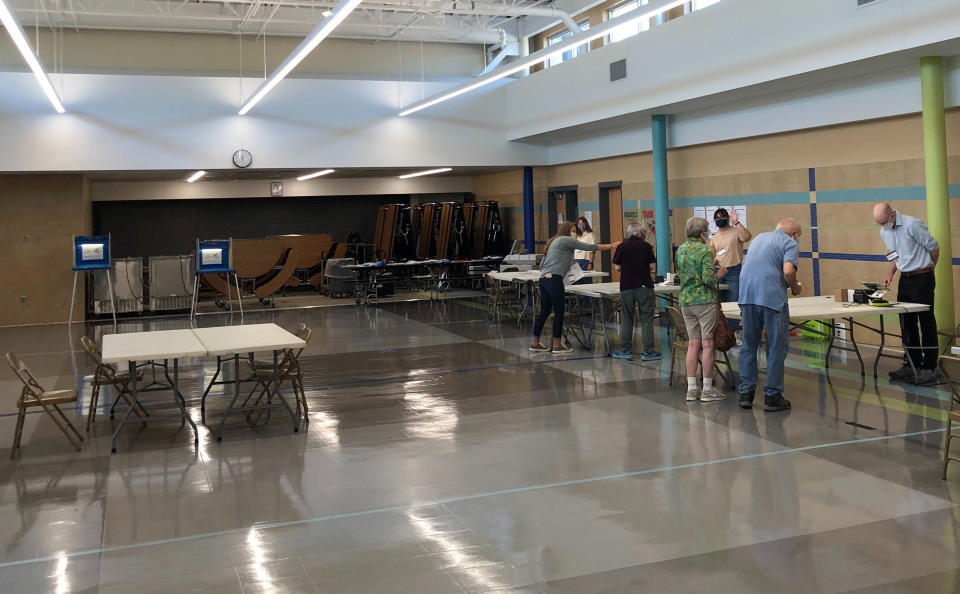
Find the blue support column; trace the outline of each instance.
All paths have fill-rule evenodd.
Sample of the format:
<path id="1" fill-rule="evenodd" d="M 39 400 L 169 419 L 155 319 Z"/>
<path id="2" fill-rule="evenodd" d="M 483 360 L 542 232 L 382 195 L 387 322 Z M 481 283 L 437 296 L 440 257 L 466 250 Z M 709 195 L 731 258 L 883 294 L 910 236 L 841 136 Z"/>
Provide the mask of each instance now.
<path id="1" fill-rule="evenodd" d="M 531 254 L 535 253 L 535 229 L 534 206 L 533 179 L 533 167 L 523 167 L 523 195 L 522 199 L 524 222 L 524 244 L 526 253 Z"/>
<path id="2" fill-rule="evenodd" d="M 667 162 L 667 124 L 665 115 L 652 115 L 652 124 L 653 171 L 654 181 L 655 213 L 657 268 L 658 275 L 664 275 L 672 270 L 672 248 L 671 244 Z"/>

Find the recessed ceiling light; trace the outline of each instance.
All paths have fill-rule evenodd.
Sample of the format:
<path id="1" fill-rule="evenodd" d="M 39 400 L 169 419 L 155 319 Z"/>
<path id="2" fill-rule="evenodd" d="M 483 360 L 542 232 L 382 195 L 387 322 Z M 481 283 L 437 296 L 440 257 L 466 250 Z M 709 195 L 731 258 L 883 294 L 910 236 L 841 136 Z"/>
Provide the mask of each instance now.
<path id="1" fill-rule="evenodd" d="M 327 169 L 321 170 L 316 172 L 301 176 L 296 179 L 299 181 L 304 181 L 326 175 L 331 173 L 335 171 L 334 169 Z"/>
<path id="2" fill-rule="evenodd" d="M 325 10 L 321 13 L 324 18 L 331 16 L 332 12 L 331 10 Z"/>
<path id="3" fill-rule="evenodd" d="M 189 183 L 192 183 L 196 181 L 202 177 L 206 174 L 206 172 L 202 170 L 200 170 L 191 175 L 186 181 Z"/>
<path id="4" fill-rule="evenodd" d="M 398 176 L 401 179 L 407 179 L 422 176 L 436 174 L 451 171 L 453 168 L 447 167 L 445 168 L 440 168 L 422 171 L 403 175 Z"/>

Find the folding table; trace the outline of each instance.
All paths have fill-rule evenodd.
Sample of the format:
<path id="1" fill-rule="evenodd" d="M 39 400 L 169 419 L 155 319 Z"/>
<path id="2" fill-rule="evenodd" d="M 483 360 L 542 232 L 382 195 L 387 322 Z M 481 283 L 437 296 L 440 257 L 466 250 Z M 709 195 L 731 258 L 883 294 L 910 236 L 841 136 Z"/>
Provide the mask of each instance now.
<path id="1" fill-rule="evenodd" d="M 201 328 L 192 330 L 206 350 L 206 354 L 212 356 L 237 355 L 234 359 L 234 392 L 229 404 L 215 431 L 217 442 L 222 440 L 223 427 L 227 418 L 232 412 L 268 409 L 284 407 L 294 422 L 294 432 L 299 432 L 299 421 L 295 413 L 281 393 L 279 385 L 279 352 L 286 349 L 304 348 L 306 342 L 275 324 L 263 324 Z M 268 396 L 262 405 L 235 407 L 240 391 L 240 353 L 273 351 L 274 380 L 273 391 L 268 391 Z M 206 391 L 202 399 L 201 408 L 205 417 Z M 280 404 L 271 404 L 273 395 L 278 398 Z"/>
<path id="2" fill-rule="evenodd" d="M 173 360 L 173 379 L 171 388 L 174 396 L 174 401 L 180 411 L 178 415 L 155 415 L 131 418 L 131 413 L 138 404 L 136 380 L 130 382 L 131 403 L 113 432 L 111 440 L 111 451 L 116 453 L 116 440 L 119 433 L 127 422 L 146 422 L 161 419 L 180 418 L 182 427 L 184 422 L 188 422 L 194 431 L 195 443 L 198 443 L 198 432 L 195 424 L 187 412 L 184 400 L 179 390 L 178 379 L 178 370 L 179 358 L 202 356 L 207 353 L 206 349 L 191 329 L 172 330 L 103 335 L 102 357 L 103 363 L 118 363 L 127 362 L 131 379 L 136 377 L 137 361 Z"/>
<path id="3" fill-rule="evenodd" d="M 828 336 L 829 341 L 825 357 L 825 367 L 829 369 L 830 353 L 833 349 L 853 352 L 857 355 L 861 368 L 861 376 L 865 376 L 865 365 L 854 333 L 856 326 L 875 333 L 881 337 L 873 367 L 875 376 L 877 376 L 879 360 L 883 357 L 900 359 L 902 355 L 884 354 L 887 336 L 900 338 L 899 334 L 887 333 L 883 316 L 922 312 L 930 309 L 928 305 L 902 302 L 893 302 L 888 306 L 881 307 L 863 304 L 835 302 L 833 296 L 815 296 L 813 297 L 797 297 L 788 299 L 790 322 L 791 328 L 800 328 L 805 322 L 822 319 L 829 330 L 825 333 L 806 328 L 807 331 Z M 836 345 L 836 319 L 841 319 L 847 322 L 851 347 Z M 741 319 L 739 306 L 736 302 L 722 303 L 724 313 L 728 318 Z M 867 325 L 855 319 L 880 315 L 880 329 Z M 916 378 L 916 370 L 910 357 L 905 357 L 913 371 Z"/>

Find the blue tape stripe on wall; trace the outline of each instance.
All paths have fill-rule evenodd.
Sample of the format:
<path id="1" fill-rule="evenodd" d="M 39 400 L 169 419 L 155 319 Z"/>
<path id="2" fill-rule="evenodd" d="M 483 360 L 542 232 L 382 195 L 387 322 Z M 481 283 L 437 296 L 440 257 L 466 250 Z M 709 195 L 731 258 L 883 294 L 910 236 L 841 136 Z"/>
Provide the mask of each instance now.
<path id="1" fill-rule="evenodd" d="M 841 260 L 852 261 L 874 261 L 887 262 L 885 255 L 875 254 L 863 254 L 839 253 L 819 252 L 819 258 L 822 259 Z"/>
<path id="2" fill-rule="evenodd" d="M 599 210 L 599 202 L 581 202 L 577 204 L 580 211 L 594 211 Z"/>
<path id="3" fill-rule="evenodd" d="M 815 227 L 818 226 L 817 217 L 817 203 L 810 203 L 810 212 L 811 226 Z"/>
<path id="4" fill-rule="evenodd" d="M 809 191 L 813 192 L 816 191 L 816 181 L 815 168 L 810 167 L 808 170 L 809 187 Z"/>
<path id="5" fill-rule="evenodd" d="M 820 282 L 820 265 L 819 258 L 813 258 L 813 270 L 814 292 L 814 296 L 819 296 L 821 291 Z"/>
<path id="6" fill-rule="evenodd" d="M 925 200 L 925 190 L 923 186 L 833 190 L 817 190 L 817 203 L 860 202 L 876 202 L 906 200 Z M 750 205 L 773 204 L 802 204 L 809 203 L 809 192 L 784 192 L 783 193 L 731 195 L 679 198 L 674 198 L 669 201 L 673 207 L 686 207 L 719 205 L 732 203 Z M 951 199 L 960 199 L 960 184 L 950 184 L 949 195 Z M 654 208 L 654 199 L 641 200 L 641 207 L 645 209 Z"/>
<path id="7" fill-rule="evenodd" d="M 678 198 L 671 198 L 670 203 L 673 208 L 731 204 L 756 205 L 783 204 L 804 204 L 809 203 L 809 192 L 784 192 L 782 193 L 760 194 L 750 194 Z M 641 207 L 645 209 L 654 208 L 654 200 L 641 200 Z"/>
<path id="8" fill-rule="evenodd" d="M 924 186 L 908 186 L 904 187 L 893 187 L 835 190 L 820 190 L 817 197 L 818 201 L 831 203 L 844 202 L 881 202 L 892 201 L 925 200 L 926 196 L 926 190 Z M 960 184 L 950 184 L 949 189 L 949 198 L 960 198 Z"/>
<path id="9" fill-rule="evenodd" d="M 813 252 L 819 252 L 818 229 L 811 229 L 811 247 Z"/>

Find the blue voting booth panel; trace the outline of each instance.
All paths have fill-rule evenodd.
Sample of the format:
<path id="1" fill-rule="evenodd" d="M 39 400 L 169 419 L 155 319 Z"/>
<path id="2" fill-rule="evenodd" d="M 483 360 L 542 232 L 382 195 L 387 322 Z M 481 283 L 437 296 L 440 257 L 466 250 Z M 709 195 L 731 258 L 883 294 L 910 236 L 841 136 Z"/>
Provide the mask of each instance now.
<path id="1" fill-rule="evenodd" d="M 110 241 L 110 235 L 103 236 L 83 237 L 74 236 L 74 264 L 72 269 L 75 271 L 88 270 L 109 270 L 111 266 Z"/>
<path id="2" fill-rule="evenodd" d="M 231 240 L 198 240 L 197 244 L 196 261 L 196 274 L 233 273 L 232 258 Z"/>

